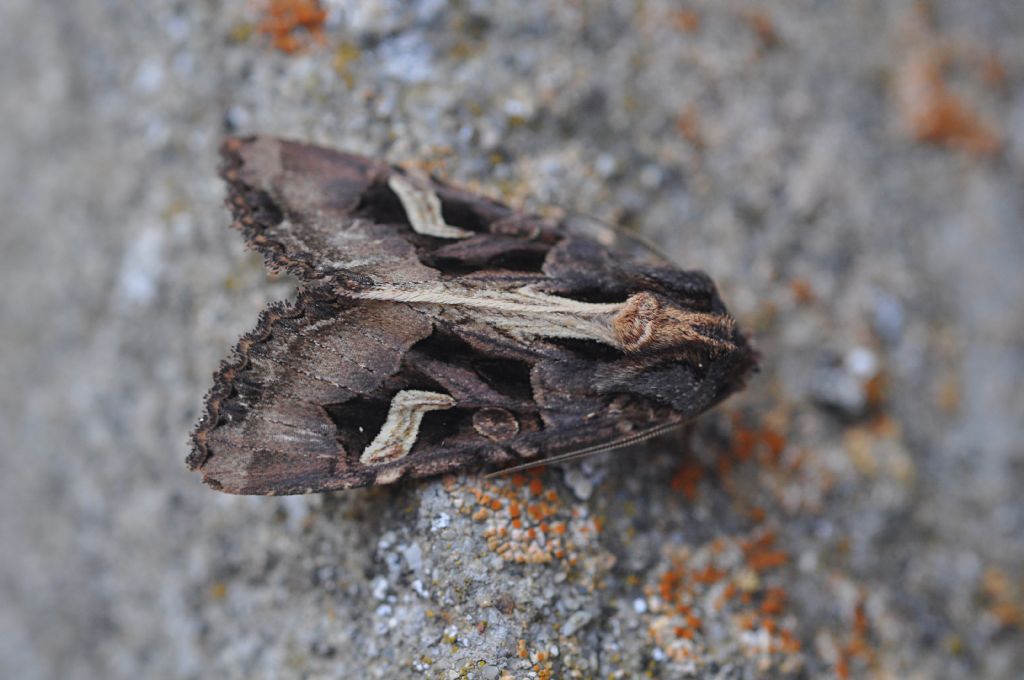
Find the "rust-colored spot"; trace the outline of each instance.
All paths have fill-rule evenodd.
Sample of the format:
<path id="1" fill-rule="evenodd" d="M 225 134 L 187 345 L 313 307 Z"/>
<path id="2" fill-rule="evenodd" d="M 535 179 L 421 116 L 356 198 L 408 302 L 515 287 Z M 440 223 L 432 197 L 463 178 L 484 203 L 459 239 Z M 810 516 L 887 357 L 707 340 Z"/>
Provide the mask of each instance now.
<path id="1" fill-rule="evenodd" d="M 725 572 L 718 569 L 712 564 L 708 564 L 705 568 L 692 574 L 692 578 L 697 582 L 703 584 L 711 584 L 720 580 L 726 575 Z"/>
<path id="2" fill-rule="evenodd" d="M 758 438 L 756 431 L 744 428 L 736 432 L 734 439 L 734 451 L 737 458 L 742 461 L 746 461 L 752 457 Z"/>
<path id="3" fill-rule="evenodd" d="M 682 32 L 687 33 L 691 33 L 697 31 L 700 27 L 701 21 L 701 17 L 698 12 L 691 10 L 679 10 L 672 13 L 671 20 L 673 27 Z"/>
<path id="4" fill-rule="evenodd" d="M 811 304 L 816 300 L 817 296 L 811 283 L 806 278 L 795 278 L 790 281 L 790 289 L 795 301 L 801 304 Z"/>
<path id="5" fill-rule="evenodd" d="M 543 483 L 539 478 L 535 477 L 530 480 L 529 487 L 531 494 L 535 496 L 539 496 L 543 490 Z"/>
<path id="6" fill-rule="evenodd" d="M 700 465 L 692 461 L 688 461 L 683 463 L 673 476 L 670 482 L 671 488 L 674 490 L 683 492 L 690 501 L 695 500 L 697 495 L 697 487 L 699 482 L 703 476 L 703 470 Z"/>
<path id="7" fill-rule="evenodd" d="M 965 150 L 976 155 L 990 155 L 998 152 L 1002 145 L 999 136 L 992 126 L 982 120 L 980 115 L 949 89 L 944 76 L 945 58 L 937 49 L 922 48 L 915 51 L 905 60 L 898 73 L 896 87 L 900 113 L 905 127 L 916 141 L 935 143 Z"/>
<path id="8" fill-rule="evenodd" d="M 788 556 L 783 551 L 772 551 L 768 552 L 762 552 L 751 555 L 748 559 L 748 563 L 751 568 L 756 571 L 763 571 L 784 565 L 788 562 Z"/>
<path id="9" fill-rule="evenodd" d="M 753 11 L 746 14 L 746 18 L 763 48 L 768 49 L 777 46 L 780 42 L 778 34 L 773 21 L 764 11 Z"/>
<path id="10" fill-rule="evenodd" d="M 751 612 L 743 612 L 737 616 L 737 620 L 736 622 L 739 628 L 746 630 L 753 630 L 757 624 L 757 618 L 755 614 Z"/>
<path id="11" fill-rule="evenodd" d="M 294 53 L 314 43 L 324 42 L 323 27 L 328 13 L 322 9 L 318 0 L 268 0 L 263 7 L 262 18 L 256 27 L 259 32 L 270 37 L 272 45 L 277 49 L 288 54 Z"/>
<path id="12" fill-rule="evenodd" d="M 777 461 L 786 447 L 786 441 L 784 436 L 776 430 L 769 428 L 762 429 L 761 437 L 766 449 L 767 454 L 772 462 Z"/>
<path id="13" fill-rule="evenodd" d="M 688 106 L 676 117 L 676 127 L 683 138 L 695 148 L 699 150 L 703 148 L 705 144 L 701 129 L 699 118 L 697 111 L 693 106 Z"/>
<path id="14" fill-rule="evenodd" d="M 670 601 L 674 598 L 674 593 L 682 578 L 682 574 L 675 571 L 667 571 L 662 576 L 659 585 L 659 591 L 662 599 L 666 601 Z"/>
<path id="15" fill-rule="evenodd" d="M 791 653 L 796 653 L 800 651 L 801 647 L 800 641 L 795 638 L 789 629 L 783 628 L 780 632 L 780 636 L 782 643 L 782 650 Z"/>
<path id="16" fill-rule="evenodd" d="M 761 605 L 761 613 L 767 615 L 777 615 L 783 613 L 785 598 L 785 591 L 781 588 L 776 587 L 767 589 L 766 593 Z"/>

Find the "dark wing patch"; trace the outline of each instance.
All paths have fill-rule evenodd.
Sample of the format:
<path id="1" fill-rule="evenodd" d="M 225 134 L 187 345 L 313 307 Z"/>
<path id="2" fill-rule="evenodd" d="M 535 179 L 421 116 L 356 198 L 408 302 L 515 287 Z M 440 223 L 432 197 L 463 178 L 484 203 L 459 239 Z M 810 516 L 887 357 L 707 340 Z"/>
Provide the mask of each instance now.
<path id="1" fill-rule="evenodd" d="M 371 302 L 341 302 L 326 290 L 304 290 L 294 305 L 275 304 L 262 314 L 256 329 L 241 339 L 231 360 L 227 360 L 215 377 L 215 383 L 206 401 L 206 413 L 193 436 L 194 449 L 188 460 L 191 468 L 201 470 L 207 483 L 232 493 L 295 493 L 371 484 L 374 475 L 355 469 L 337 434 L 338 428 L 325 406 L 372 396 L 386 413 L 389 396 L 386 385 L 400 370 L 405 352 L 433 330 L 429 318 L 405 306 Z"/>
<path id="2" fill-rule="evenodd" d="M 271 268 L 283 268 L 307 280 L 362 277 L 371 282 L 405 282 L 438 279 L 439 272 L 420 263 L 415 246 L 407 239 L 409 228 L 397 198 L 386 189 L 389 166 L 362 157 L 270 138 L 257 137 L 244 139 L 231 138 L 222 146 L 223 164 L 221 171 L 229 186 L 228 202 L 235 216 L 235 226 L 241 229 L 249 243 L 262 252 Z"/>

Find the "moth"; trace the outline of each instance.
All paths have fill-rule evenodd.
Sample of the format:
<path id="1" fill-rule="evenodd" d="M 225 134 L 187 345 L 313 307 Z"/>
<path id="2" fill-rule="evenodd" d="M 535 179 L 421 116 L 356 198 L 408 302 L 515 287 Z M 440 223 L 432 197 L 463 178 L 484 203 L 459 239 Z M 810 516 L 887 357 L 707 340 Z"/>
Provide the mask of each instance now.
<path id="1" fill-rule="evenodd" d="M 555 220 L 521 212 L 421 173 L 360 156 L 273 137 L 230 138 L 222 145 L 222 168 L 235 225 L 274 271 L 285 270 L 302 280 L 295 302 L 272 304 L 216 372 L 187 462 L 212 488 L 237 494 L 297 494 L 382 484 L 485 464 L 511 466 L 561 460 L 638 441 L 689 421 L 742 387 L 757 362 L 754 351 L 726 309 L 709 277 L 698 271 L 684 271 L 620 233 L 572 218 Z"/>

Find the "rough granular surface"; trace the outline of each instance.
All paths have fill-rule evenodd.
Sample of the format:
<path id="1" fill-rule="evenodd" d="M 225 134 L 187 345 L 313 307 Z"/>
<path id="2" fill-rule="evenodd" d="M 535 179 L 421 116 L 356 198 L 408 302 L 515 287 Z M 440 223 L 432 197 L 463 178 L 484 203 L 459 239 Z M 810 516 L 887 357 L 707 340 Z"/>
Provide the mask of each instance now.
<path id="1" fill-rule="evenodd" d="M 0 9 L 1 195 L 5 218 L 0 234 L 0 538 L 0 676 L 25 678 L 496 678 L 1015 677 L 1024 673 L 1024 302 L 1024 4 L 1010 0 L 885 3 L 597 1 L 231 1 L 215 3 L 5 0 Z M 253 498 L 216 494 L 184 467 L 188 436 L 219 360 L 267 302 L 289 297 L 294 281 L 270 278 L 229 225 L 215 154 L 225 134 L 277 134 L 412 164 L 525 209 L 561 206 L 643 234 L 684 267 L 706 269 L 762 354 L 762 369 L 743 392 L 681 433 L 570 465 L 486 480 L 475 474 L 311 497 Z"/>

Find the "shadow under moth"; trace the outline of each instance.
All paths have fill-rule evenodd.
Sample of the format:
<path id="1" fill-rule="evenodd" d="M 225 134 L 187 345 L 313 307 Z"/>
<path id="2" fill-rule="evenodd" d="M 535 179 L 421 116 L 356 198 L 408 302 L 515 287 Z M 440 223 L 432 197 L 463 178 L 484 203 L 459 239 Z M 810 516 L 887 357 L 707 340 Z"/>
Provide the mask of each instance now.
<path id="1" fill-rule="evenodd" d="M 303 281 L 295 302 L 271 304 L 217 372 L 187 462 L 212 488 L 238 494 L 297 494 L 389 483 L 481 465 L 517 465 L 566 459 L 642 440 L 692 419 L 742 387 L 756 363 L 755 354 L 727 312 L 711 280 L 702 272 L 682 270 L 614 230 L 571 218 L 556 221 L 521 212 L 419 173 L 365 157 L 268 137 L 230 138 L 222 146 L 223 169 L 236 226 L 272 270 L 285 270 Z"/>

